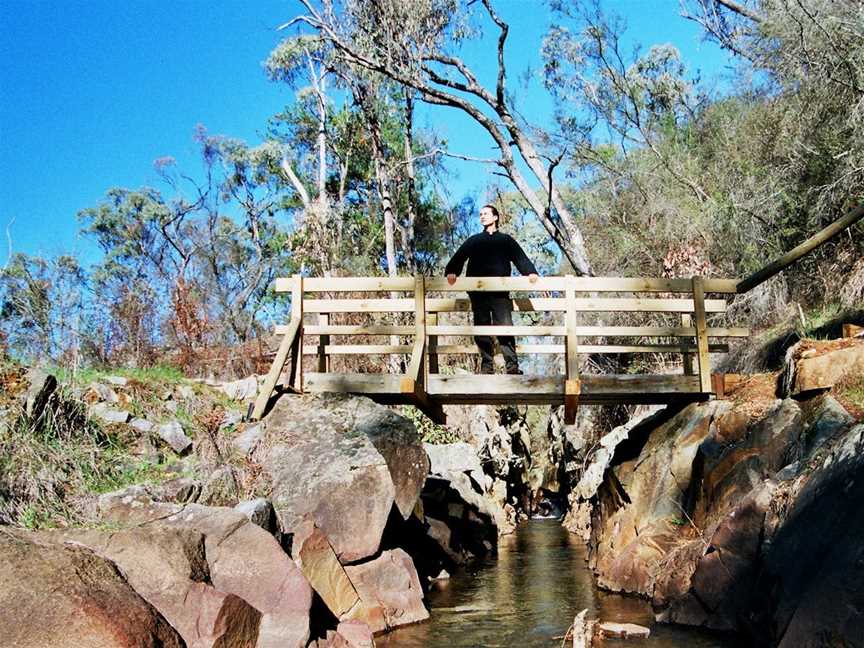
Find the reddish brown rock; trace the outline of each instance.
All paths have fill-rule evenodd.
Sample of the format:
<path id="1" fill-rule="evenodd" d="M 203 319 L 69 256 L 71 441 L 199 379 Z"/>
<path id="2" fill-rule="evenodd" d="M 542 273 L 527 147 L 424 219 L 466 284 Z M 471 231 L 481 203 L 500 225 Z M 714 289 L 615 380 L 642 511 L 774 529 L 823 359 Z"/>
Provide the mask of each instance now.
<path id="1" fill-rule="evenodd" d="M 205 552 L 205 537 L 197 531 L 157 524 L 148 525 L 106 533 L 99 531 L 77 531 L 42 534 L 43 538 L 82 544 L 118 565 L 135 591 L 156 608 L 179 633 L 188 646 L 196 648 L 220 648 L 225 645 L 234 648 L 255 648 L 262 614 L 238 596 L 217 590 L 210 582 L 210 571 Z"/>
<path id="2" fill-rule="evenodd" d="M 409 624 L 427 619 L 429 614 L 423 603 L 423 593 L 415 567 L 409 555 L 399 548 L 383 552 L 379 558 L 362 564 L 345 566 L 345 570 L 368 609 L 380 608 L 383 612 L 383 618 L 376 619 L 360 618 L 369 624 L 372 631 L 376 633 L 387 629 Z"/>
<path id="3" fill-rule="evenodd" d="M 845 347 L 821 353 L 817 352 L 810 356 L 806 350 L 795 363 L 794 370 L 794 376 L 791 393 L 795 395 L 811 391 L 830 388 L 848 376 L 857 376 L 864 375 L 864 340 L 850 340 L 844 341 Z"/>
<path id="4" fill-rule="evenodd" d="M 244 514 L 229 508 L 154 503 L 139 489 L 130 489 L 122 493 L 105 495 L 100 500 L 100 508 L 106 518 L 124 525 L 133 524 L 140 526 L 163 525 L 172 529 L 192 530 L 202 535 L 212 585 L 219 591 L 239 597 L 261 613 L 256 648 L 304 648 L 309 639 L 309 613 L 312 597 L 312 590 L 300 570 L 282 549 L 274 537 L 250 521 Z"/>
<path id="5" fill-rule="evenodd" d="M 345 570 L 338 560 L 326 536 L 310 519 L 300 524 L 295 530 L 292 546 L 292 557 L 303 573 L 307 580 L 334 616 L 341 618 L 360 605 L 360 598 Z"/>
<path id="6" fill-rule="evenodd" d="M 330 630 L 327 632 L 326 637 L 317 641 L 311 648 L 374 648 L 374 641 L 372 632 L 366 624 L 360 621 L 352 620 L 339 623 L 336 631 Z"/>
<path id="7" fill-rule="evenodd" d="M 185 644 L 179 635 L 154 608 L 140 597 L 123 578 L 114 565 L 85 548 L 40 543 L 30 534 L 7 531 L 0 535 L 0 610 L 0 637 L 5 648 L 182 648 Z"/>

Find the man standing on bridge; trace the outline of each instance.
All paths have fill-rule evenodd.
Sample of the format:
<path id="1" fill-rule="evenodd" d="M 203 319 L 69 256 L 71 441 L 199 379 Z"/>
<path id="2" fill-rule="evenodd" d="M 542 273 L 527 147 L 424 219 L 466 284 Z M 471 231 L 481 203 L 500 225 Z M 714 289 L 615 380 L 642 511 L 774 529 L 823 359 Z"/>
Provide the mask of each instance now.
<path id="1" fill-rule="evenodd" d="M 500 215 L 493 205 L 486 205 L 480 209 L 479 219 L 484 231 L 469 238 L 463 243 L 445 267 L 445 274 L 450 285 L 455 283 L 457 275 L 461 273 L 466 260 L 468 264 L 466 273 L 467 277 L 510 277 L 512 263 L 522 275 L 528 275 L 531 283 L 536 282 L 538 275 L 537 270 L 516 241 L 510 236 L 498 230 Z M 472 306 L 474 326 L 480 326 L 493 324 L 512 326 L 512 302 L 508 292 L 468 292 Z M 511 336 L 497 336 L 504 357 L 507 374 L 520 374 L 515 346 L 515 338 Z M 494 373 L 492 336 L 474 336 L 481 356 L 481 373 L 488 374 Z"/>

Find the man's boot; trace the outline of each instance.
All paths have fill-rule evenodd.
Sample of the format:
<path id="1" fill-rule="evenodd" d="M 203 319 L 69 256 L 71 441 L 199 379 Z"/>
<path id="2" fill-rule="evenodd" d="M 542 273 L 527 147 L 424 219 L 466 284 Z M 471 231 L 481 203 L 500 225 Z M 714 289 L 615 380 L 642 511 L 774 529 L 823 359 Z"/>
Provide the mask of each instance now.
<path id="1" fill-rule="evenodd" d="M 494 374 L 494 365 L 491 363 L 481 362 L 480 370 L 480 374 Z"/>
<path id="2" fill-rule="evenodd" d="M 506 373 L 510 375 L 523 375 L 523 372 L 519 369 L 518 365 L 509 365 L 506 369 Z"/>

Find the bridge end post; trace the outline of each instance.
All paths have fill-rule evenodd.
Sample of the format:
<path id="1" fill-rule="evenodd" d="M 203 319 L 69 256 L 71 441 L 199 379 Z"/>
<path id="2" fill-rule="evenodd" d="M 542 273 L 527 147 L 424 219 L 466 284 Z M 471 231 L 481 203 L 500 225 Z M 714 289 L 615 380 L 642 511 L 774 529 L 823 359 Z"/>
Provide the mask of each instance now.
<path id="1" fill-rule="evenodd" d="M 698 372 L 700 392 L 709 393 L 713 392 L 712 384 L 706 317 L 704 293 L 704 278 L 700 276 L 695 276 L 691 279 L 694 306 L 695 326 L 697 349 Z"/>
<path id="2" fill-rule="evenodd" d="M 301 369 L 297 367 L 302 361 L 302 278 L 299 274 L 292 277 L 293 284 L 292 293 L 291 314 L 289 327 L 284 336 L 277 351 L 276 355 L 255 402 L 250 420 L 259 420 L 263 415 L 273 391 L 290 354 L 293 355 L 294 363 L 291 370 L 289 382 L 296 385 L 295 380 L 295 375 L 300 375 Z"/>

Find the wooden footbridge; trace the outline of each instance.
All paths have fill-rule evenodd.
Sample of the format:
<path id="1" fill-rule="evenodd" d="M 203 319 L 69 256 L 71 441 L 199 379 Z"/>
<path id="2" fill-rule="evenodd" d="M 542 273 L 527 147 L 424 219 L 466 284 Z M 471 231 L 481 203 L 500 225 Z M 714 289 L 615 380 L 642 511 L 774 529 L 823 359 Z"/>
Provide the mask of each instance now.
<path id="1" fill-rule="evenodd" d="M 252 416 L 259 419 L 290 357 L 290 368 L 282 387 L 294 392 L 363 394 L 386 404 L 414 404 L 436 422 L 444 422 L 443 404 L 532 404 L 565 405 L 565 419 L 573 422 L 578 404 L 664 403 L 706 400 L 717 390 L 717 376 L 712 379 L 709 353 L 728 351 L 724 338 L 748 336 L 747 328 L 708 327 L 707 316 L 726 312 L 726 296 L 736 292 L 737 281 L 698 277 L 690 279 L 647 278 L 543 277 L 533 283 L 526 277 L 459 278 L 452 286 L 444 278 L 374 277 L 313 278 L 297 276 L 276 280 L 276 291 L 291 293 L 291 316 L 288 324 L 276 328 L 282 340 Z M 561 373 L 546 375 L 497 375 L 447 374 L 439 372 L 440 356 L 477 354 L 475 345 L 447 343 L 446 338 L 477 335 L 541 339 L 540 343 L 516 345 L 519 355 L 555 354 L 561 357 Z M 580 375 L 580 354 L 673 353 L 683 354 L 683 373 L 668 375 Z M 510 291 L 516 312 L 542 314 L 551 323 L 505 326 L 477 326 L 446 321 L 451 314 L 471 312 L 466 291 Z M 405 371 L 398 373 L 344 373 L 331 370 L 334 356 L 403 356 Z M 668 326 L 601 326 L 580 324 L 581 313 L 673 313 L 676 323 Z M 333 317 L 350 314 L 373 320 L 392 313 L 401 323 L 332 324 Z M 347 336 L 385 338 L 386 344 L 336 343 Z M 304 371 L 303 355 L 315 357 L 316 372 Z M 317 344 L 303 344 L 311 336 L 317 337 Z"/>
<path id="2" fill-rule="evenodd" d="M 565 421 L 572 424 L 579 404 L 671 403 L 705 400 L 723 391 L 723 376 L 711 376 L 710 353 L 728 351 L 725 339 L 749 336 L 749 329 L 708 326 L 708 316 L 726 312 L 728 296 L 751 290 L 864 218 L 864 205 L 859 205 L 806 241 L 743 280 L 707 278 L 615 278 L 560 276 L 538 278 L 534 283 L 524 277 L 459 278 L 452 286 L 443 278 L 407 277 L 277 278 L 276 291 L 291 294 L 290 323 L 276 327 L 282 339 L 251 417 L 261 418 L 290 358 L 290 368 L 281 388 L 295 392 L 363 394 L 386 404 L 414 404 L 436 422 L 444 422 L 443 404 L 534 404 L 565 405 Z M 519 355 L 557 354 L 561 373 L 537 375 L 479 375 L 439 372 L 439 359 L 445 355 L 478 353 L 474 345 L 447 343 L 446 338 L 479 335 L 542 338 L 540 343 L 517 345 Z M 673 353 L 683 355 L 681 373 L 652 375 L 608 375 L 580 374 L 580 354 Z M 541 314 L 542 324 L 503 326 L 478 326 L 450 322 L 446 319 L 471 310 L 466 291 L 510 291 L 516 312 Z M 381 364 L 405 368 L 391 373 L 353 373 L 332 371 L 334 356 L 402 356 L 407 362 Z M 673 325 L 621 326 L 584 325 L 584 313 L 615 313 L 672 314 Z M 388 314 L 399 323 L 336 324 L 331 318 L 381 318 Z M 389 344 L 335 343 L 347 337 L 389 338 Z M 316 372 L 304 372 L 303 355 L 315 357 Z M 304 345 L 304 338 L 317 337 L 317 345 Z"/>

